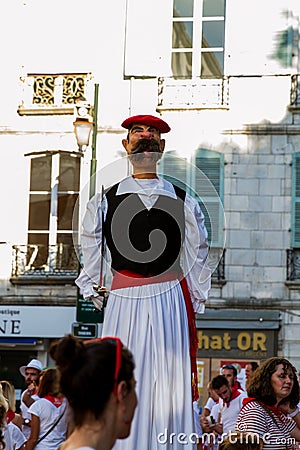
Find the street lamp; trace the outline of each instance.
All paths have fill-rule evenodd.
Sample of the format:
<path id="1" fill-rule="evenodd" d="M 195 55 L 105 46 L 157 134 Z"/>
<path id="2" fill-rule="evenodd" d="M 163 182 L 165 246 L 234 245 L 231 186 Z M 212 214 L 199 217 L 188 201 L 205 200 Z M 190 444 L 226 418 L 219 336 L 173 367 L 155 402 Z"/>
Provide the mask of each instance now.
<path id="1" fill-rule="evenodd" d="M 78 147 L 80 151 L 84 151 L 89 144 L 91 131 L 93 131 L 92 136 L 92 154 L 90 170 L 90 183 L 89 198 L 95 195 L 97 162 L 96 156 L 97 134 L 98 101 L 99 91 L 99 84 L 95 84 L 94 89 L 94 105 L 92 106 L 84 100 L 80 100 L 76 102 L 76 118 L 73 124 Z"/>
<path id="2" fill-rule="evenodd" d="M 75 104 L 76 117 L 74 123 L 74 130 L 79 150 L 83 153 L 89 144 L 91 132 L 92 132 L 92 154 L 90 166 L 89 199 L 95 195 L 97 162 L 96 156 L 97 134 L 98 97 L 99 95 L 99 84 L 94 84 L 94 104 L 90 105 L 85 99 L 78 99 Z M 77 299 L 76 318 L 79 328 L 83 325 L 86 328 L 84 332 L 89 332 L 89 327 L 92 328 L 91 332 L 94 332 L 94 324 L 103 323 L 103 311 L 99 314 L 95 314 L 93 304 L 91 300 L 85 300 L 78 287 L 77 289 Z M 89 336 L 93 338 L 97 336 Z"/>

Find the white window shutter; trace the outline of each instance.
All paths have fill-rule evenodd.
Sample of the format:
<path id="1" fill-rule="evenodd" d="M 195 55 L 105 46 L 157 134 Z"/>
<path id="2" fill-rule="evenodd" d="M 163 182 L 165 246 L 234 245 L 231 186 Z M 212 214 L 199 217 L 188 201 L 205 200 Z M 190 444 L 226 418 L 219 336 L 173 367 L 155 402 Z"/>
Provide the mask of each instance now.
<path id="1" fill-rule="evenodd" d="M 127 0 L 127 9 L 125 39 L 124 74 L 125 78 L 134 77 L 149 77 L 166 76 L 171 75 L 171 47 L 172 25 L 172 0 L 153 0 L 147 4 L 142 4 L 140 0 Z"/>

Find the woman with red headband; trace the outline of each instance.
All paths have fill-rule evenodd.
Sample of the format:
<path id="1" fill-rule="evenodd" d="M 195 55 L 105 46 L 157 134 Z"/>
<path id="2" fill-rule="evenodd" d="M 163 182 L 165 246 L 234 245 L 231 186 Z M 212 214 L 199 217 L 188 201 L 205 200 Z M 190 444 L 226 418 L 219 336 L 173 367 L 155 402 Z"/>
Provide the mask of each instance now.
<path id="1" fill-rule="evenodd" d="M 124 439 L 129 435 L 132 421 L 137 403 L 137 399 L 135 390 L 134 367 L 133 357 L 130 351 L 124 347 L 119 339 L 114 337 L 101 338 L 83 342 L 74 336 L 68 335 L 53 344 L 50 350 L 50 354 L 55 361 L 59 369 L 61 390 L 67 399 L 73 414 L 74 430 L 65 443 L 61 446 L 60 450 L 110 450 L 117 439 Z"/>

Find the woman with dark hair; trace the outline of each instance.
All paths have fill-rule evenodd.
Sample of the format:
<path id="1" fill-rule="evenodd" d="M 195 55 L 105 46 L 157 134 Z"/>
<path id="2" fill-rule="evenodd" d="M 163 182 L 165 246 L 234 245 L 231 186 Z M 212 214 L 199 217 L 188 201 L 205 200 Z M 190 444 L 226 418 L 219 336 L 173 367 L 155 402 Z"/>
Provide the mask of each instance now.
<path id="1" fill-rule="evenodd" d="M 130 351 L 123 346 L 119 338 L 109 337 L 83 341 L 69 334 L 53 344 L 50 349 L 50 355 L 55 361 L 60 371 L 60 380 L 61 390 L 67 399 L 73 414 L 74 430 L 67 440 L 59 449 L 64 450 L 110 450 L 117 439 L 123 439 L 129 436 L 134 413 L 137 403 L 137 399 L 135 390 L 134 367 L 133 357 Z"/>
<path id="2" fill-rule="evenodd" d="M 29 407 L 28 411 L 31 415 L 31 429 L 29 438 L 26 445 L 26 450 L 57 450 L 60 444 L 65 441 L 68 427 L 67 402 L 60 391 L 59 380 L 59 371 L 55 368 L 49 368 L 42 371 L 37 394 L 40 397 Z"/>
<path id="3" fill-rule="evenodd" d="M 244 405 L 241 410 L 236 423 L 236 429 L 242 432 L 255 433 L 263 439 L 263 449 L 282 450 L 293 449 L 296 442 L 300 440 L 300 414 L 297 405 L 299 401 L 299 385 L 296 370 L 292 364 L 285 358 L 273 357 L 262 363 L 255 371 L 251 379 L 247 391 L 250 398 L 244 399 Z"/>

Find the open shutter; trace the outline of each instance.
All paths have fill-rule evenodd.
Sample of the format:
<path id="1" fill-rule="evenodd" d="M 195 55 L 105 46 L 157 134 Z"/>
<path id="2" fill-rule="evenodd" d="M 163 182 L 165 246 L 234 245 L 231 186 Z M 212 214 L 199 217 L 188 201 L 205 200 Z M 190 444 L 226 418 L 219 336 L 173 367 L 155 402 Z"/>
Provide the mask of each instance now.
<path id="1" fill-rule="evenodd" d="M 293 248 L 300 248 L 300 152 L 293 154 L 292 169 L 292 232 L 291 237 L 292 241 L 291 244 Z"/>
<path id="2" fill-rule="evenodd" d="M 223 207 L 224 187 L 224 155 L 213 151 L 201 149 L 196 152 L 195 159 L 195 163 L 193 168 L 192 183 L 196 194 L 199 198 L 199 203 L 205 217 L 205 223 L 208 233 L 210 247 L 223 247 L 224 243 L 224 211 Z"/>

